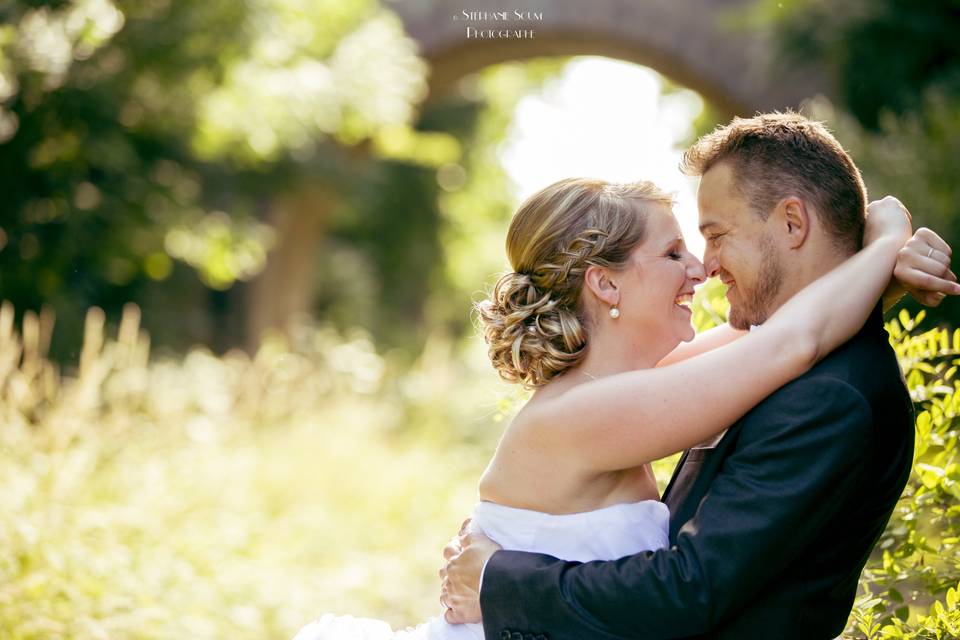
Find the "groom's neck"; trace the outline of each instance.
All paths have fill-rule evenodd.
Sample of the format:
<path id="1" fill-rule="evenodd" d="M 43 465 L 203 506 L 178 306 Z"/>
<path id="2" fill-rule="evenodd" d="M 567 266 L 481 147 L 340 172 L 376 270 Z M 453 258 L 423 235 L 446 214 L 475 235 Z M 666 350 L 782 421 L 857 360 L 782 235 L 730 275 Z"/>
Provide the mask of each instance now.
<path id="1" fill-rule="evenodd" d="M 812 282 L 825 275 L 848 259 L 852 254 L 842 252 L 831 246 L 829 246 L 817 251 L 812 251 L 807 255 L 791 264 L 782 283 L 776 304 L 770 311 L 770 314 Z"/>

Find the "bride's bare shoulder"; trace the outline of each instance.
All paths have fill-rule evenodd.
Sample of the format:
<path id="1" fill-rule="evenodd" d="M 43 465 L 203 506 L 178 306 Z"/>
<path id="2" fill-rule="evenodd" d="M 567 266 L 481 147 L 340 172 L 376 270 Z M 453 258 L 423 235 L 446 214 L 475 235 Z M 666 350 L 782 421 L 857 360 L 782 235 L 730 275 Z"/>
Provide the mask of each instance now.
<path id="1" fill-rule="evenodd" d="M 549 383 L 537 390 L 512 418 L 501 436 L 493 456 L 480 479 L 478 488 L 481 499 L 524 508 L 541 504 L 542 495 L 527 495 L 526 491 L 533 487 L 543 490 L 539 481 L 549 472 L 552 462 L 550 456 L 544 456 L 542 430 L 548 427 L 550 409 L 562 394 L 562 389 L 551 389 Z"/>
<path id="2" fill-rule="evenodd" d="M 578 385 L 567 380 L 559 379 L 536 390 L 529 400 L 520 409 L 513 418 L 504 433 L 504 438 L 521 438 L 533 431 L 542 427 L 545 421 L 549 421 L 549 417 L 554 411 L 559 401 L 565 394 Z"/>

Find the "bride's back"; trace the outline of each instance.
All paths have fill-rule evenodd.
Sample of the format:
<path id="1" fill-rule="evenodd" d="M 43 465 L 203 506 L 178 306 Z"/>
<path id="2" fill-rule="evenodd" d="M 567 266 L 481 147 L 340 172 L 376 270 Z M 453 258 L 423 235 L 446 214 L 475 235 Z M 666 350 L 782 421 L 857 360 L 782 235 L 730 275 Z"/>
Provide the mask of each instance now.
<path id="1" fill-rule="evenodd" d="M 589 511 L 616 504 L 660 499 L 655 477 L 649 464 L 621 470 L 600 472 L 589 470 L 575 458 L 558 459 L 552 450 L 542 446 L 532 436 L 532 424 L 540 407 L 545 407 L 581 381 L 562 375 L 538 389 L 528 403 L 518 412 L 505 431 L 494 455 L 480 480 L 478 488 L 480 499 L 513 507 L 555 514 L 565 514 Z"/>

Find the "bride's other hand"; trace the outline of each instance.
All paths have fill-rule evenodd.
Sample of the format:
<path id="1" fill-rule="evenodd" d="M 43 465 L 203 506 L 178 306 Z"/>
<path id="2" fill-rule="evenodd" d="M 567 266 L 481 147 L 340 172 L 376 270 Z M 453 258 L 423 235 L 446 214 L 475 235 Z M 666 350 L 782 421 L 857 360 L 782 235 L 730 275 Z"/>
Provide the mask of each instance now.
<path id="1" fill-rule="evenodd" d="M 960 287 L 957 283 L 957 278 L 950 268 L 952 251 L 950 246 L 931 229 L 921 228 L 905 241 L 897 256 L 897 260 L 891 281 L 883 296 L 885 310 L 891 308 L 905 293 L 909 293 L 921 304 L 932 307 L 938 306 L 946 296 L 960 294 Z M 887 196 L 881 200 L 872 202 L 867 207 L 867 215 L 864 236 L 864 246 L 886 235 L 909 237 L 912 216 L 904 205 L 893 196 Z"/>
<path id="2" fill-rule="evenodd" d="M 891 288 L 901 296 L 905 293 L 909 293 L 920 303 L 929 307 L 937 307 L 947 295 L 960 295 L 960 287 L 957 283 L 957 277 L 951 269 L 952 248 L 938 234 L 927 228 L 919 228 L 898 253 L 896 266 L 894 270 L 894 279 L 891 283 Z"/>

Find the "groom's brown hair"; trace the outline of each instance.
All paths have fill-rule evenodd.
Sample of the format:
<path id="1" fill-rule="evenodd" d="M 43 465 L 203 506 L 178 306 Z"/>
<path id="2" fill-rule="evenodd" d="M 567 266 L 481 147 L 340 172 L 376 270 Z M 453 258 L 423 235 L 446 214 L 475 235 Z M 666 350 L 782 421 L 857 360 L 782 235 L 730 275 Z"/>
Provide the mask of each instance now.
<path id="1" fill-rule="evenodd" d="M 793 112 L 781 113 L 757 114 L 749 119 L 738 118 L 697 140 L 684 154 L 681 168 L 687 175 L 702 175 L 719 162 L 729 162 L 734 173 L 734 183 L 758 214 L 765 219 L 781 199 L 794 195 L 813 205 L 821 222 L 836 242 L 838 249 L 851 253 L 857 251 L 862 245 L 866 206 L 866 190 L 860 173 L 848 154 L 824 125 Z"/>

